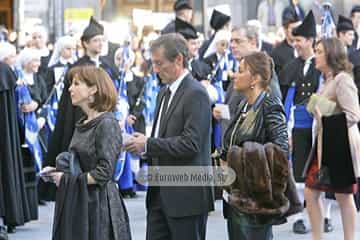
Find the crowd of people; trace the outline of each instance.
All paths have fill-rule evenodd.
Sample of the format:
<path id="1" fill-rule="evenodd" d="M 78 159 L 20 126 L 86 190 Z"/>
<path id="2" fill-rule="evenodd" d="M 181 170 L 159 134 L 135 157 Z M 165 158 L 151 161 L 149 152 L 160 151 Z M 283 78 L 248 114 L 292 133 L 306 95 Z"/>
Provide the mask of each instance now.
<path id="1" fill-rule="evenodd" d="M 335 230 L 331 220 L 331 205 L 335 199 L 339 204 L 345 240 L 355 240 L 356 217 L 360 202 L 358 183 L 360 175 L 360 107 L 359 100 L 360 78 L 360 5 L 354 5 L 348 18 L 340 14 L 336 22 L 329 4 L 305 13 L 297 1 L 293 1 L 276 16 L 274 1 L 266 1 L 258 7 L 272 11 L 259 11 L 258 20 L 249 20 L 242 27 L 231 21 L 231 16 L 220 9 L 214 9 L 210 21 L 212 32 L 208 40 L 204 40 L 192 24 L 192 6 L 187 0 L 177 0 L 174 4 L 175 19 L 159 32 L 147 26 L 140 33 L 131 31 L 122 43 L 109 42 L 107 36 L 109 29 L 92 17 L 79 38 L 71 34 L 58 38 L 52 49 L 48 48 L 46 28 L 36 25 L 29 34 L 29 41 L 22 47 L 12 45 L 5 35 L 0 42 L 0 209 L 0 240 L 8 240 L 8 233 L 16 233 L 16 228 L 38 218 L 38 206 L 50 201 L 56 201 L 53 228 L 53 239 L 131 239 L 130 222 L 123 198 L 135 198 L 137 191 L 147 190 L 146 202 L 147 214 L 146 239 L 206 239 L 206 225 L 209 212 L 214 211 L 214 201 L 222 198 L 229 239 L 273 239 L 272 226 L 285 223 L 287 217 L 294 215 L 293 232 L 297 234 L 311 234 L 313 240 L 322 239 L 322 233 Z M 228 186 L 146 186 L 136 180 L 139 170 L 154 166 L 188 167 L 197 166 L 231 167 L 236 173 L 236 180 Z M 261 31 L 271 31 L 280 28 L 285 35 L 281 41 L 269 42 Z"/>

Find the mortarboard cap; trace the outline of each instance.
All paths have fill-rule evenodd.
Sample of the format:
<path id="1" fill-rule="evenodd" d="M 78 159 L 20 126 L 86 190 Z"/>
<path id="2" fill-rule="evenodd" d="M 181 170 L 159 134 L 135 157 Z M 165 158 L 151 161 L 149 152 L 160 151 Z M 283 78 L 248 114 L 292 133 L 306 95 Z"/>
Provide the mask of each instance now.
<path id="1" fill-rule="evenodd" d="M 290 7 L 287 7 L 283 10 L 282 15 L 282 25 L 285 26 L 289 24 L 290 23 L 292 23 L 300 21 L 294 9 Z"/>
<path id="2" fill-rule="evenodd" d="M 99 23 L 92 17 L 91 16 L 89 24 L 85 29 L 81 37 L 81 41 L 85 41 L 89 40 L 95 36 L 98 35 L 103 35 L 104 33 L 104 27 Z"/>
<path id="3" fill-rule="evenodd" d="M 360 12 L 360 5 L 356 5 L 352 7 L 354 8 L 351 9 L 351 15 L 352 15 L 357 12 Z"/>
<path id="4" fill-rule="evenodd" d="M 301 24 L 297 28 L 293 29 L 293 32 L 292 32 L 294 36 L 302 36 L 307 38 L 311 37 L 315 38 L 316 36 L 316 24 L 314 16 L 312 11 L 310 11 Z"/>
<path id="5" fill-rule="evenodd" d="M 199 81 L 205 80 L 209 80 L 209 75 L 210 75 L 212 70 L 210 66 L 204 62 L 200 60 L 195 60 L 191 63 L 192 73 L 193 77 Z"/>
<path id="6" fill-rule="evenodd" d="M 215 9 L 214 9 L 212 14 L 211 17 L 210 22 L 210 26 L 216 31 L 223 28 L 231 19 L 231 17 Z"/>
<path id="7" fill-rule="evenodd" d="M 178 0 L 174 3 L 174 7 L 173 7 L 175 12 L 178 11 L 185 9 L 192 9 L 192 7 L 189 1 L 187 0 Z"/>
<path id="8" fill-rule="evenodd" d="M 176 18 L 175 21 L 175 31 L 179 33 L 186 39 L 197 39 L 198 37 L 196 29 L 189 23 L 178 18 Z"/>
<path id="9" fill-rule="evenodd" d="M 336 31 L 338 32 L 342 32 L 354 30 L 354 27 L 351 19 L 345 17 L 341 15 L 339 15 L 338 22 L 336 27 Z"/>

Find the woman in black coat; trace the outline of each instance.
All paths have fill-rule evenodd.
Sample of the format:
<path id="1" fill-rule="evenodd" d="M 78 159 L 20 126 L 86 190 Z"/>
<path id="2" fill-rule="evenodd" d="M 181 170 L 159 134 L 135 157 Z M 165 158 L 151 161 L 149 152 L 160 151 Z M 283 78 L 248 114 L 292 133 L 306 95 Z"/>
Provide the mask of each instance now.
<path id="1" fill-rule="evenodd" d="M 58 161 L 57 168 L 48 167 L 43 170 L 43 174 L 53 180 L 58 187 L 56 199 L 55 216 L 53 230 L 53 240 L 95 240 L 99 239 L 120 240 L 131 240 L 129 222 L 125 206 L 118 192 L 116 184 L 113 180 L 114 168 L 122 147 L 122 140 L 120 127 L 112 111 L 115 109 L 117 93 L 111 79 L 105 71 L 94 66 L 84 66 L 71 69 L 68 76 L 71 81 L 69 90 L 72 104 L 81 108 L 85 115 L 77 124 L 68 150 L 73 153 L 80 166 L 81 173 L 66 173 L 58 168 Z"/>

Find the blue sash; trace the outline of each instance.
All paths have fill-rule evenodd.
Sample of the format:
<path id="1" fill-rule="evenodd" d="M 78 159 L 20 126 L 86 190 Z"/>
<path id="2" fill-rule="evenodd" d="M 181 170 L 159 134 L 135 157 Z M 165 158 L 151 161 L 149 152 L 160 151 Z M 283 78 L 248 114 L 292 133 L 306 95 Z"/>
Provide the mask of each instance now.
<path id="1" fill-rule="evenodd" d="M 308 112 L 305 105 L 296 105 L 294 111 L 294 128 L 312 128 L 313 119 L 312 115 Z"/>

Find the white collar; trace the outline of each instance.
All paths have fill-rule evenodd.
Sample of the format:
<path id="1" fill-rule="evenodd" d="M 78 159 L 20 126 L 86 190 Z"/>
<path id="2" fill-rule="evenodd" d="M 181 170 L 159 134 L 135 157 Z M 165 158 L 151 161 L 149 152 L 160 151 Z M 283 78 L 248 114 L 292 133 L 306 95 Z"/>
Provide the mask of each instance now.
<path id="1" fill-rule="evenodd" d="M 26 85 L 34 85 L 34 73 L 28 73 L 24 71 L 23 72 L 23 79 Z"/>
<path id="2" fill-rule="evenodd" d="M 305 64 L 310 64 L 312 60 L 312 59 L 316 56 L 312 55 L 310 57 L 305 60 Z"/>
<path id="3" fill-rule="evenodd" d="M 93 58 L 89 56 L 90 60 L 94 62 L 97 68 L 98 67 L 99 67 L 101 63 L 100 58 L 101 57 L 95 58 Z"/>
<path id="4" fill-rule="evenodd" d="M 218 61 L 224 59 L 225 59 L 226 55 L 226 51 L 224 54 L 225 55 L 222 55 L 218 53 L 216 53 L 217 59 Z"/>
<path id="5" fill-rule="evenodd" d="M 49 53 L 50 53 L 48 48 L 46 47 L 41 48 L 43 49 L 38 49 L 39 53 L 40 53 L 41 57 L 45 57 L 49 55 Z"/>
<path id="6" fill-rule="evenodd" d="M 261 51 L 262 49 L 262 44 L 263 46 L 262 40 L 258 40 L 258 48 L 257 46 L 258 51 Z"/>
<path id="7" fill-rule="evenodd" d="M 67 63 L 73 64 L 73 62 L 74 62 L 72 58 L 68 59 L 64 59 L 64 58 L 60 56 L 59 61 L 62 65 L 64 65 L 69 64 Z"/>
<path id="8" fill-rule="evenodd" d="M 167 86 L 170 88 L 171 94 L 172 95 L 174 95 L 183 80 L 189 72 L 186 68 L 183 74 L 179 76 L 179 78 Z"/>

